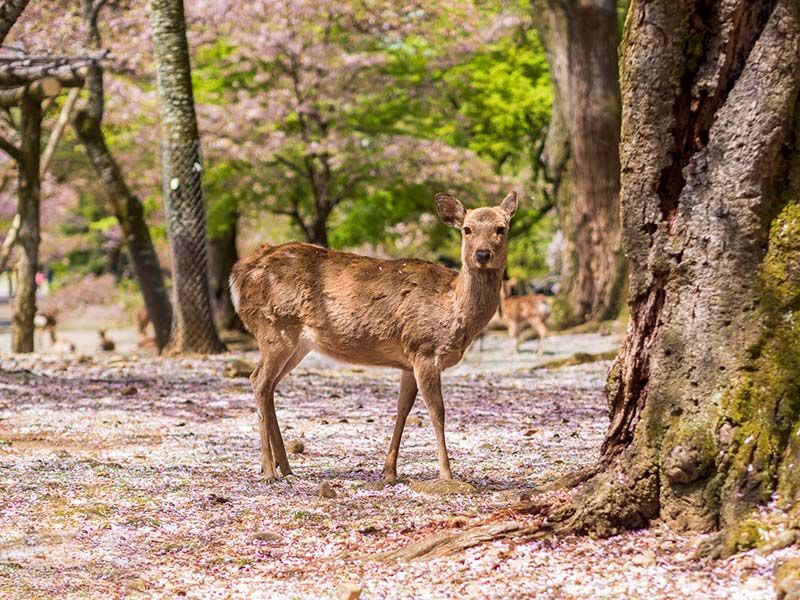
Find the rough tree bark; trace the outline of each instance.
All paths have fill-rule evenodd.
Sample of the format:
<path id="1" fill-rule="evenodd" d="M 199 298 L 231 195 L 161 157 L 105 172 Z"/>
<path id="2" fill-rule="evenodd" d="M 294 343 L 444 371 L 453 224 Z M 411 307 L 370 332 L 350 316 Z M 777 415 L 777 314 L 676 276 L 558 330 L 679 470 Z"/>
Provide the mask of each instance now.
<path id="1" fill-rule="evenodd" d="M 40 235 L 40 156 L 42 111 L 40 98 L 26 94 L 22 99 L 20 106 L 20 134 L 21 144 L 18 162 L 18 213 L 20 217 L 20 225 L 17 242 L 21 250 L 17 264 L 17 291 L 14 302 L 14 312 L 11 331 L 11 346 L 14 353 L 30 352 L 34 351 L 34 319 L 36 312 L 36 283 L 35 278 L 38 262 Z"/>
<path id="2" fill-rule="evenodd" d="M 90 66 L 86 76 L 87 102 L 74 116 L 73 125 L 108 196 L 112 209 L 121 227 L 136 279 L 140 289 L 149 318 L 154 327 L 156 343 L 159 350 L 163 349 L 169 340 L 172 318 L 172 311 L 161 268 L 144 216 L 144 208 L 138 197 L 132 193 L 107 146 L 101 125 L 104 111 L 104 75 L 101 65 Z M 83 0 L 82 7 L 84 25 L 88 44 L 95 49 L 101 47 L 97 25 L 98 12 L 105 3 L 101 0 Z"/>
<path id="3" fill-rule="evenodd" d="M 628 297 L 631 319 L 623 345 L 608 377 L 611 421 L 597 465 L 560 482 L 574 490 L 566 504 L 551 505 L 537 499 L 516 510 L 548 515 L 541 526 L 505 528 L 498 536 L 533 537 L 545 531 L 570 531 L 603 537 L 645 526 L 658 517 L 677 530 L 721 531 L 711 552 L 725 555 L 759 543 L 764 517 L 756 508 L 774 501 L 772 517 L 800 531 L 800 336 L 800 4 L 797 0 L 634 0 L 628 16 L 624 46 L 622 141 L 621 151 L 623 239 L 632 270 Z M 435 554 L 471 546 L 471 531 L 437 540 Z M 414 558 L 432 551 L 418 545 L 394 553 L 392 558 Z"/>
<path id="4" fill-rule="evenodd" d="M 154 49 L 157 65 L 157 81 L 161 105 L 162 127 L 162 158 L 164 193 L 170 252 L 172 261 L 174 318 L 168 351 L 173 353 L 188 352 L 214 353 L 224 351 L 225 347 L 219 339 L 212 316 L 208 284 L 205 211 L 202 194 L 199 134 L 194 107 L 190 64 L 182 0 L 151 0 L 149 5 Z"/>
<path id="5" fill-rule="evenodd" d="M 677 529 L 726 531 L 722 552 L 734 551 L 752 541 L 752 531 L 742 527 L 754 506 L 767 502 L 775 492 L 780 506 L 796 508 L 800 492 L 795 466 L 800 457 L 800 158 L 798 154 L 800 70 L 800 5 L 794 0 L 633 1 L 626 31 L 623 81 L 622 202 L 624 241 L 632 270 L 629 294 L 631 320 L 623 346 L 608 378 L 612 421 L 602 449 L 607 469 L 587 485 L 587 500 L 573 516 L 575 527 L 603 535 L 642 525 L 658 516 Z"/>
<path id="6" fill-rule="evenodd" d="M 558 190 L 558 208 L 565 239 L 563 270 L 558 297 L 554 307 L 553 321 L 563 327 L 588 321 L 615 318 L 620 307 L 625 279 L 625 262 L 621 251 L 619 213 L 619 101 L 617 59 L 617 16 L 615 0 L 576 1 L 538 0 L 534 5 L 537 10 L 536 24 L 547 52 L 554 87 L 555 108 L 550 130 L 564 128 L 569 148 L 569 160 L 549 165 L 549 178 L 570 184 Z"/>
<path id="7" fill-rule="evenodd" d="M 245 331 L 244 327 L 235 310 L 230 296 L 229 280 L 233 266 L 238 260 L 237 236 L 238 208 L 233 207 L 226 216 L 226 222 L 213 235 L 209 235 L 208 251 L 209 255 L 209 269 L 210 289 L 216 325 L 221 330 L 232 330 Z"/>

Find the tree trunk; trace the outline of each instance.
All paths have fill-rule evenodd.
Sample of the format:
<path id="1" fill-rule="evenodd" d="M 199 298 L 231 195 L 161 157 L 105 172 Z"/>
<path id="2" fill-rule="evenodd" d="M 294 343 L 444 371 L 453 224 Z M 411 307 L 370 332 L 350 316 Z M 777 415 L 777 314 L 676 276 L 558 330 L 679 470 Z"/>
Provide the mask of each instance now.
<path id="1" fill-rule="evenodd" d="M 207 267 L 206 223 L 201 182 L 200 144 L 194 105 L 189 57 L 182 0 L 150 0 L 150 13 L 154 49 L 157 65 L 157 81 L 161 103 L 162 129 L 162 160 L 164 193 L 173 278 L 174 316 L 169 351 L 174 353 L 187 352 L 211 353 L 224 351 L 225 347 L 219 339 L 212 316 L 209 294 Z"/>
<path id="2" fill-rule="evenodd" d="M 632 270 L 628 299 L 631 319 L 624 344 L 608 378 L 612 421 L 603 446 L 604 472 L 587 485 L 587 501 L 578 508 L 573 521 L 577 529 L 607 535 L 624 528 L 638 527 L 658 516 L 675 529 L 725 530 L 721 552 L 731 552 L 758 542 L 752 509 L 776 497 L 778 506 L 797 511 L 800 489 L 795 465 L 800 461 L 800 116 L 800 5 L 794 0 L 740 0 L 722 3 L 684 0 L 633 1 L 626 31 L 623 89 L 622 190 L 623 237 Z"/>
<path id="3" fill-rule="evenodd" d="M 540 15 L 537 25 L 547 51 L 554 88 L 556 110 L 563 119 L 569 142 L 569 180 L 572 185 L 565 189 L 558 206 L 566 242 L 564 269 L 552 320 L 561 326 L 573 325 L 587 321 L 614 318 L 618 312 L 625 280 L 625 262 L 621 250 L 619 212 L 619 101 L 617 59 L 617 16 L 615 0 L 571 1 L 539 0 L 535 5 Z"/>
<path id="4" fill-rule="evenodd" d="M 328 213 L 320 213 L 318 208 L 318 211 L 314 218 L 310 231 L 309 242 L 315 244 L 325 247 L 329 246 L 327 223 Z"/>
<path id="5" fill-rule="evenodd" d="M 230 293 L 229 280 L 233 266 L 238 261 L 237 240 L 237 230 L 238 212 L 235 207 L 228 216 L 228 222 L 217 232 L 209 237 L 209 272 L 211 296 L 217 327 L 221 330 L 232 330 L 245 331 L 244 326 L 238 316 L 233 305 Z"/>
<path id="6" fill-rule="evenodd" d="M 101 126 L 104 110 L 104 85 L 102 67 L 92 66 L 85 77 L 89 95 L 86 104 L 74 117 L 73 125 L 79 138 L 86 148 L 89 157 L 107 194 L 114 214 L 120 224 L 138 285 L 142 294 L 147 313 L 154 328 L 157 347 L 162 350 L 168 341 L 171 329 L 172 311 L 160 263 L 144 218 L 144 208 L 138 197 L 132 193 L 106 144 Z M 99 47 L 99 37 L 97 31 L 97 11 L 93 9 L 94 5 L 90 0 L 83 0 L 84 21 L 90 46 Z"/>
<path id="7" fill-rule="evenodd" d="M 12 334 L 12 352 L 32 352 L 34 348 L 34 319 L 36 312 L 36 285 L 35 276 L 37 271 L 40 236 L 40 156 L 42 111 L 39 99 L 26 94 L 22 99 L 20 107 L 20 127 L 21 149 L 18 165 L 18 213 L 20 217 L 20 226 L 17 242 L 21 249 L 17 267 L 18 280 L 11 334 Z"/>
<path id="8" fill-rule="evenodd" d="M 3 44 L 7 35 L 29 2 L 29 0 L 4 0 L 0 8 L 0 44 Z"/>

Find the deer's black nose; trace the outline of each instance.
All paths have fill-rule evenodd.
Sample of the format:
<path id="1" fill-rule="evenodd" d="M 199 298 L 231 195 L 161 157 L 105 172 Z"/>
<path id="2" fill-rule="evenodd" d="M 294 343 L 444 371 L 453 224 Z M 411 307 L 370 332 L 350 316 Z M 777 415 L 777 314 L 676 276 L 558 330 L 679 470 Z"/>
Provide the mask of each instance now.
<path id="1" fill-rule="evenodd" d="M 475 256 L 478 263 L 483 264 L 487 263 L 491 257 L 491 253 L 487 250 L 477 250 Z"/>

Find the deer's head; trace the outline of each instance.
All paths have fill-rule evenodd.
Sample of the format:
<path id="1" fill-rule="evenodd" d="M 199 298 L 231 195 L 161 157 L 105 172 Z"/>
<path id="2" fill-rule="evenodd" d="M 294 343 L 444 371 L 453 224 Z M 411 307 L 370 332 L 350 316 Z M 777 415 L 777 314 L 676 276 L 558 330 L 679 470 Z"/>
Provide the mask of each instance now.
<path id="1" fill-rule="evenodd" d="M 435 198 L 438 212 L 444 223 L 462 231 L 462 263 L 466 268 L 474 270 L 492 270 L 503 269 L 506 265 L 508 245 L 508 232 L 510 221 L 517 208 L 516 192 L 510 192 L 498 206 L 477 208 L 473 210 L 466 210 L 460 201 L 446 194 L 437 194 Z"/>

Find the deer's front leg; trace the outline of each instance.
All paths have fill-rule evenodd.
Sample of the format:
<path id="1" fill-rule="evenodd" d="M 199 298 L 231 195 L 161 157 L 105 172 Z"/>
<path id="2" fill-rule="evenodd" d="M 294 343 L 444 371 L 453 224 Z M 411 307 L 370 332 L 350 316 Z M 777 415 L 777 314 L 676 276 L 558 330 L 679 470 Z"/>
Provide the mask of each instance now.
<path id="1" fill-rule="evenodd" d="M 444 426 L 445 419 L 443 399 L 441 389 L 441 373 L 432 361 L 425 361 L 415 365 L 414 374 L 417 384 L 425 402 L 435 431 L 438 449 L 440 480 L 452 480 L 452 475 L 445 441 Z"/>
<path id="2" fill-rule="evenodd" d="M 414 374 L 410 371 L 403 370 L 401 375 L 400 392 L 398 400 L 397 415 L 393 433 L 383 472 L 385 481 L 390 482 L 396 481 L 397 477 L 397 459 L 401 440 L 406 420 L 411 409 L 415 401 L 418 389 Z"/>

